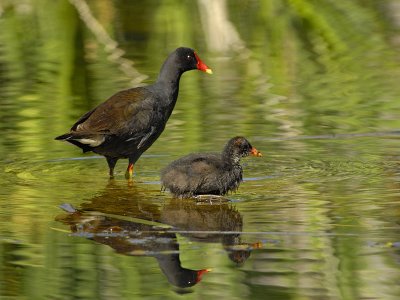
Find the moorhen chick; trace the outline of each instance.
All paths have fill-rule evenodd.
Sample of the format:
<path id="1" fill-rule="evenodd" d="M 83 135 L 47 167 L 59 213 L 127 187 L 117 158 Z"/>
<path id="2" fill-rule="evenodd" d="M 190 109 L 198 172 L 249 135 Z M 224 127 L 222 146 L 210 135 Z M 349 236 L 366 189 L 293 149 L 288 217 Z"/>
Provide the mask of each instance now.
<path id="1" fill-rule="evenodd" d="M 114 168 L 119 158 L 129 158 L 129 164 L 125 175 L 128 179 L 132 177 L 134 164 L 139 158 L 155 141 L 163 131 L 175 105 L 178 96 L 180 76 L 187 71 L 197 69 L 212 74 L 211 69 L 203 63 L 193 49 L 180 47 L 170 54 L 162 66 L 157 81 L 152 85 L 119 91 L 104 102 L 82 116 L 72 127 L 69 132 L 55 138 L 57 140 L 63 140 L 71 143 L 79 147 L 85 152 L 92 151 L 105 157 L 108 163 L 110 177 L 114 176 Z"/>
<path id="2" fill-rule="evenodd" d="M 168 188 L 174 196 L 183 198 L 201 195 L 224 195 L 229 191 L 233 191 L 237 190 L 242 179 L 242 168 L 240 164 L 240 158 L 250 155 L 257 156 L 263 156 L 260 152 L 250 144 L 248 140 L 243 137 L 234 137 L 228 141 L 221 154 L 211 153 L 199 153 L 191 154 L 174 161 L 165 168 L 161 173 L 161 179 L 162 189 Z"/>

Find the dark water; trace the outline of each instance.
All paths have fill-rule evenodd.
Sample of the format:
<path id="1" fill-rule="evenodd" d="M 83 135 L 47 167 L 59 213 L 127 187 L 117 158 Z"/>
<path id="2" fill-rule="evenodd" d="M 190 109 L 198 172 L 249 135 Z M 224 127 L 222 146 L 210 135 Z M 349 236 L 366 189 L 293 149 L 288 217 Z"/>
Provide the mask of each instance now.
<path id="1" fill-rule="evenodd" d="M 399 44 L 400 8 L 396 1 L 220 1 L 90 1 L 16 0 L 0 2 L 0 288 L 0 299 L 250 299 L 398 299 L 400 295 L 400 203 L 400 77 Z M 68 129 L 79 116 L 120 89 L 153 82 L 166 55 L 180 45 L 193 46 L 214 72 L 213 76 L 193 71 L 183 76 L 177 105 L 164 133 L 136 164 L 133 185 L 123 179 L 127 161 L 122 160 L 117 164 L 115 181 L 108 180 L 105 158 L 80 153 L 79 149 L 52 139 Z M 237 193 L 210 201 L 178 200 L 160 191 L 159 172 L 168 162 L 190 152 L 220 150 L 228 138 L 244 134 L 265 156 L 243 159 L 245 180 Z M 198 270 L 213 270 L 202 273 L 202 281 L 196 282 Z"/>

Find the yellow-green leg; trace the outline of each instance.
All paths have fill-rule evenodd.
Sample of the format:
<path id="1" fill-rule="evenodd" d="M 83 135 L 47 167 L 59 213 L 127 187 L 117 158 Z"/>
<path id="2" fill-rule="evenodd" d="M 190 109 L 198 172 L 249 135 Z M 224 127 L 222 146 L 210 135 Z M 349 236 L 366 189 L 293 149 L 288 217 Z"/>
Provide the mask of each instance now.
<path id="1" fill-rule="evenodd" d="M 133 173 L 134 167 L 133 163 L 129 163 L 128 166 L 128 167 L 125 174 L 125 178 L 128 179 L 132 179 L 133 177 Z"/>

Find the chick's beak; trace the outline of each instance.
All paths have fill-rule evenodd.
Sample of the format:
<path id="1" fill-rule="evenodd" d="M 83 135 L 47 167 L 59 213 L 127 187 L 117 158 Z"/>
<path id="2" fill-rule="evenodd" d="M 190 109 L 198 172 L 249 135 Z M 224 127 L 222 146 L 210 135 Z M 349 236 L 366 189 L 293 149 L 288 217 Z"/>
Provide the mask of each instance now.
<path id="1" fill-rule="evenodd" d="M 257 150 L 257 149 L 253 147 L 250 152 L 250 154 L 251 156 L 262 157 L 262 153 Z"/>

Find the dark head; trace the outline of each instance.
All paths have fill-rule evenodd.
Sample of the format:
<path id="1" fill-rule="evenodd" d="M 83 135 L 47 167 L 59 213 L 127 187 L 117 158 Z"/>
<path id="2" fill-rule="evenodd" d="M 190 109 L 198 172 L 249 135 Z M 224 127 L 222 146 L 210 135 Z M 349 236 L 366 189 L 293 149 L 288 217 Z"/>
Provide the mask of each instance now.
<path id="1" fill-rule="evenodd" d="M 246 138 L 237 136 L 233 138 L 229 140 L 224 149 L 223 153 L 225 156 L 229 156 L 234 161 L 232 162 L 238 163 L 240 160 L 240 158 L 250 155 L 259 157 L 262 156 L 261 152 L 260 152 L 250 144 L 250 143 Z"/>
<path id="2" fill-rule="evenodd" d="M 178 48 L 170 54 L 162 66 L 157 81 L 162 82 L 168 82 L 169 84 L 172 82 L 179 82 L 180 77 L 184 72 L 197 69 L 207 73 L 212 74 L 212 70 L 205 64 L 201 60 L 198 56 L 193 49 L 184 47 Z M 177 97 L 177 93 L 175 96 Z"/>
<path id="3" fill-rule="evenodd" d="M 232 261 L 238 265 L 238 266 L 243 265 L 246 260 L 250 257 L 251 251 L 252 250 L 236 250 L 230 251 L 228 252 L 228 256 L 230 259 Z"/>
<path id="4" fill-rule="evenodd" d="M 179 276 L 178 276 L 172 280 L 167 275 L 167 277 L 171 284 L 172 284 L 180 288 L 185 288 L 193 286 L 200 282 L 204 274 L 209 272 L 212 270 L 210 269 L 194 270 L 186 269 L 182 268 L 182 272 L 180 272 Z"/>
<path id="5" fill-rule="evenodd" d="M 245 261 L 249 258 L 251 253 L 254 249 L 258 249 L 262 248 L 262 244 L 261 242 L 257 242 L 252 244 L 248 244 L 242 243 L 244 244 L 233 245 L 227 249 L 228 253 L 228 257 L 239 266 L 244 264 Z"/>
<path id="6" fill-rule="evenodd" d="M 190 286 L 196 284 L 201 281 L 202 278 L 204 274 L 209 272 L 213 269 L 201 269 L 203 270 L 198 270 L 193 272 L 194 277 L 192 282 Z"/>
<path id="7" fill-rule="evenodd" d="M 179 65 L 180 70 L 182 73 L 186 71 L 197 69 L 204 72 L 211 74 L 212 74 L 212 70 L 204 63 L 203 63 L 199 57 L 193 49 L 184 47 L 179 47 L 170 55 L 175 57 L 174 62 L 178 67 Z"/>

